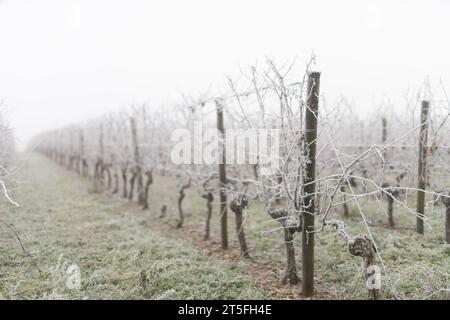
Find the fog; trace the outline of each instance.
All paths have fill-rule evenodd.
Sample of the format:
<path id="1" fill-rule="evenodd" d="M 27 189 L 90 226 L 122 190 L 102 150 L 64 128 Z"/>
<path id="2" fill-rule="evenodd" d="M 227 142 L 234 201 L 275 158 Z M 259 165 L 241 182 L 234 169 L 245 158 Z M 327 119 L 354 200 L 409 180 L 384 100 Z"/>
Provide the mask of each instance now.
<path id="1" fill-rule="evenodd" d="M 313 51 L 317 55 L 317 70 L 323 72 L 321 90 L 331 101 L 342 94 L 353 100 L 359 111 L 366 112 L 374 108 L 387 96 L 398 104 L 406 89 L 419 87 L 427 77 L 450 85 L 450 47 L 441 35 L 450 29 L 449 11 L 450 5 L 445 1 L 237 1 L 189 0 L 149 1 L 129 0 L 125 1 L 103 0 L 0 0 L 0 98 L 4 98 L 10 112 L 10 120 L 16 131 L 19 146 L 23 148 L 29 138 L 43 130 L 100 115 L 106 112 L 145 101 L 157 108 L 164 102 L 178 99 L 181 92 L 196 94 L 204 91 L 213 83 L 219 86 L 224 82 L 224 74 L 237 74 L 240 66 L 264 61 L 266 57 L 272 57 L 281 62 L 297 58 L 297 63 L 304 64 Z"/>

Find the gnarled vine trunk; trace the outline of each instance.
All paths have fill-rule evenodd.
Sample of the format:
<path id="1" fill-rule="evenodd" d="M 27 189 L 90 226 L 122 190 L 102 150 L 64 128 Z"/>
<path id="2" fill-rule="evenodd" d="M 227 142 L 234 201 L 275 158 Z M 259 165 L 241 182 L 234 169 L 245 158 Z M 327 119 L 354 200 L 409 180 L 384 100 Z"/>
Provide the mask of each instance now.
<path id="1" fill-rule="evenodd" d="M 128 185 L 127 174 L 127 169 L 126 167 L 122 167 L 121 170 L 122 179 L 123 183 L 123 198 L 127 198 L 128 194 L 127 185 Z"/>
<path id="2" fill-rule="evenodd" d="M 284 234 L 284 239 L 286 251 L 287 263 L 287 268 L 285 273 L 282 278 L 282 283 L 285 284 L 289 282 L 291 284 L 296 284 L 299 282 L 299 278 L 297 274 L 297 268 L 295 258 L 295 250 L 293 240 L 294 242 L 294 233 L 287 229 L 288 228 L 283 228 Z"/>
<path id="3" fill-rule="evenodd" d="M 153 182 L 153 176 L 151 171 L 146 171 L 145 174 L 147 178 L 144 190 L 143 201 L 143 209 L 145 210 L 149 208 L 149 204 L 148 200 L 149 190 L 150 187 Z"/>
<path id="4" fill-rule="evenodd" d="M 209 192 L 201 196 L 207 200 L 207 213 L 205 225 L 205 231 L 204 240 L 208 240 L 210 237 L 210 225 L 212 214 L 212 203 L 214 198 L 212 193 L 210 192 Z"/>
<path id="5" fill-rule="evenodd" d="M 128 198 L 129 200 L 133 200 L 134 194 L 134 188 L 135 182 L 137 175 L 135 170 L 133 170 L 132 173 L 132 175 L 130 179 L 130 188 Z"/>
<path id="6" fill-rule="evenodd" d="M 119 191 L 119 175 L 117 171 L 117 169 L 114 173 L 113 177 L 114 179 L 114 188 L 112 193 L 115 194 L 117 194 Z"/>
<path id="7" fill-rule="evenodd" d="M 285 272 L 281 280 L 283 284 L 289 283 L 292 284 L 296 284 L 299 282 L 299 278 L 297 274 L 297 269 L 295 257 L 294 238 L 296 232 L 302 232 L 302 224 L 300 219 L 296 219 L 295 217 L 289 216 L 287 210 L 281 209 L 270 209 L 269 214 L 273 219 L 277 221 L 282 225 L 284 233 L 284 240 L 286 249 L 287 261 L 287 267 Z"/>
<path id="8" fill-rule="evenodd" d="M 446 208 L 445 217 L 445 235 L 446 243 L 449 244 L 450 244 L 450 192 L 448 192 L 443 198 L 442 196 L 442 201 Z"/>
<path id="9" fill-rule="evenodd" d="M 110 165 L 104 165 L 103 168 L 103 172 L 106 172 L 107 178 L 107 185 L 108 189 L 110 189 L 112 184 L 112 177 L 110 169 Z"/>
<path id="10" fill-rule="evenodd" d="M 241 255 L 246 258 L 249 258 L 249 254 L 245 236 L 244 228 L 243 223 L 243 210 L 247 207 L 248 203 L 247 199 L 246 199 L 245 195 L 240 195 L 233 199 L 230 203 L 230 208 L 235 214 L 236 226 L 236 230 L 241 251 Z"/>
<path id="11" fill-rule="evenodd" d="M 377 279 L 378 275 L 376 275 L 377 269 L 375 263 L 375 254 L 376 250 L 374 245 L 372 241 L 368 236 L 364 235 L 359 235 L 349 242 L 349 250 L 351 254 L 362 257 L 364 260 L 364 272 L 366 279 L 366 284 L 368 288 L 368 300 L 378 300 L 381 298 L 381 294 L 379 286 L 380 284 L 375 282 L 380 281 Z"/>
<path id="12" fill-rule="evenodd" d="M 161 213 L 159 217 L 160 218 L 164 218 L 166 216 L 167 210 L 167 205 L 165 204 L 163 204 L 160 209 Z"/>
<path id="13" fill-rule="evenodd" d="M 191 183 L 191 180 L 189 179 L 188 183 L 185 184 L 180 186 L 179 189 L 178 205 L 179 219 L 176 226 L 177 228 L 181 228 L 183 226 L 184 220 L 184 214 L 182 206 L 183 199 L 185 198 L 185 194 L 184 190 L 190 187 Z"/>
<path id="14" fill-rule="evenodd" d="M 85 177 L 85 178 L 89 176 L 89 167 L 86 159 L 83 158 L 82 161 L 82 176 Z"/>

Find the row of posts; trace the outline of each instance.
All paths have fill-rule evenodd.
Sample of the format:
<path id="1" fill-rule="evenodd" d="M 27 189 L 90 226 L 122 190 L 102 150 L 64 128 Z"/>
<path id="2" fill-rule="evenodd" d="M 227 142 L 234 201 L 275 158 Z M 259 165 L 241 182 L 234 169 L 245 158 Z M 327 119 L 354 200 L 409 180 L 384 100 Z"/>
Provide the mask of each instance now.
<path id="1" fill-rule="evenodd" d="M 302 292 L 304 297 L 311 297 L 314 292 L 314 239 L 315 217 L 315 184 L 310 182 L 315 181 L 316 160 L 317 124 L 318 114 L 320 79 L 320 72 L 310 72 L 308 76 L 308 84 L 307 89 L 308 94 L 305 113 L 305 145 L 309 146 L 305 152 L 304 156 L 306 160 L 304 193 L 306 210 L 302 217 L 303 221 L 302 244 Z M 419 234 L 424 234 L 425 193 L 426 183 L 426 177 L 428 126 L 429 101 L 422 101 L 421 108 L 419 144 L 418 172 L 417 193 L 417 216 L 416 229 Z M 221 143 L 223 161 L 219 166 L 220 192 L 220 203 L 221 243 L 224 250 L 228 249 L 227 214 L 227 198 L 226 189 L 227 181 L 225 161 L 225 143 Z M 217 99 L 216 103 L 217 113 L 217 128 L 224 138 L 225 132 L 223 111 L 224 107 L 223 101 Z M 387 122 L 384 117 L 383 122 L 382 139 L 384 144 L 387 139 Z M 450 224 L 450 219 L 445 219 L 448 220 L 446 224 Z M 450 237 L 449 231 L 447 236 Z M 446 239 L 448 243 L 450 239 Z"/>

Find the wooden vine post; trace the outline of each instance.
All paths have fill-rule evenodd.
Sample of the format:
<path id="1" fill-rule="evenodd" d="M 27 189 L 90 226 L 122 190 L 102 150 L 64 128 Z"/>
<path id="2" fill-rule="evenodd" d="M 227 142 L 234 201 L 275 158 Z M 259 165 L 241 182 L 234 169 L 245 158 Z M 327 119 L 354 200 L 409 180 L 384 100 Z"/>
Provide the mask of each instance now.
<path id="1" fill-rule="evenodd" d="M 136 122 L 134 117 L 130 117 L 130 123 L 132 138 L 133 150 L 135 166 L 134 171 L 135 179 L 137 179 L 137 183 L 138 201 L 139 205 L 144 205 L 144 189 L 143 185 L 142 166 L 140 153 L 138 141 L 137 134 Z M 133 191 L 130 191 L 131 196 Z M 129 198 L 132 199 L 132 197 Z"/>
<path id="2" fill-rule="evenodd" d="M 382 143 L 385 144 L 387 140 L 387 121 L 386 117 L 383 117 L 382 120 Z"/>
<path id="3" fill-rule="evenodd" d="M 427 121 L 429 108 L 429 101 L 422 101 L 421 110 L 421 116 L 419 142 L 419 154 L 418 165 L 417 206 L 416 210 L 418 215 L 416 219 L 416 229 L 419 234 L 424 234 L 424 225 L 423 221 L 425 202 L 426 175 L 426 165 L 427 147 L 428 129 L 428 125 Z"/>
<path id="4" fill-rule="evenodd" d="M 80 157 L 80 172 L 82 177 L 86 177 L 88 175 L 87 164 L 85 157 L 84 150 L 84 137 L 83 130 L 84 129 L 80 128 L 79 133 L 79 141 L 80 151 L 79 149 Z"/>
<path id="5" fill-rule="evenodd" d="M 445 203 L 446 208 L 445 219 L 445 227 L 446 243 L 449 244 L 450 244 L 450 193 L 449 193 Z"/>
<path id="6" fill-rule="evenodd" d="M 220 210 L 221 232 L 221 239 L 222 249 L 228 249 L 228 242 L 227 219 L 227 199 L 226 188 L 227 184 L 226 169 L 225 165 L 226 161 L 225 138 L 225 132 L 223 114 L 223 103 L 220 99 L 216 99 L 217 117 L 217 128 L 221 137 L 219 144 L 219 186 L 220 187 L 219 194 Z"/>
<path id="7" fill-rule="evenodd" d="M 304 197 L 303 204 L 304 208 L 303 219 L 302 246 L 302 293 L 304 297 L 311 297 L 314 293 L 314 247 L 315 197 L 315 181 L 316 159 L 317 124 L 318 112 L 319 93 L 320 83 L 320 72 L 311 72 L 308 76 L 307 95 L 308 93 L 305 115 L 305 145 L 304 154 L 305 160 Z"/>
<path id="8" fill-rule="evenodd" d="M 388 118 L 384 117 L 382 119 L 382 145 L 385 146 L 387 142 L 387 119 Z M 387 148 L 384 152 L 384 158 L 385 164 L 388 160 L 387 152 L 388 154 L 388 150 Z"/>
<path id="9" fill-rule="evenodd" d="M 102 188 L 104 180 L 103 182 L 104 175 L 103 177 L 104 170 L 103 172 L 104 162 L 104 130 L 103 123 L 101 123 L 99 129 L 99 154 L 95 165 L 94 172 L 94 184 L 96 189 L 98 188 Z"/>
<path id="10" fill-rule="evenodd" d="M 450 191 L 442 195 L 441 194 L 443 204 L 444 204 L 446 210 L 445 213 L 445 235 L 446 243 L 449 244 L 450 244 Z"/>

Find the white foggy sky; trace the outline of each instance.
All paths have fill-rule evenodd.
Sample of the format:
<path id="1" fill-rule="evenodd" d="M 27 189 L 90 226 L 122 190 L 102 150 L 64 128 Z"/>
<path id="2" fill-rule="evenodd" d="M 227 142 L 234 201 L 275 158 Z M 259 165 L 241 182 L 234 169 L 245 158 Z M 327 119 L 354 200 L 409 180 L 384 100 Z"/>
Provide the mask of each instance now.
<path id="1" fill-rule="evenodd" d="M 407 87 L 418 87 L 428 75 L 450 86 L 450 47 L 448 36 L 450 29 L 450 4 L 444 0 L 424 1 L 314 1 L 172 0 L 159 1 L 121 0 L 0 0 L 0 98 L 6 98 L 12 124 L 16 129 L 19 145 L 23 146 L 30 137 L 42 130 L 85 119 L 138 102 L 146 101 L 156 107 L 167 98 L 176 99 L 180 91 L 198 93 L 206 89 L 210 83 L 221 83 L 224 74 L 233 74 L 240 66 L 261 61 L 268 55 L 281 62 L 297 57 L 301 65 L 314 50 L 318 61 L 318 68 L 322 73 L 322 92 L 331 100 L 341 94 L 353 99 L 360 110 L 377 107 L 371 102 L 376 97 L 401 95 Z"/>

